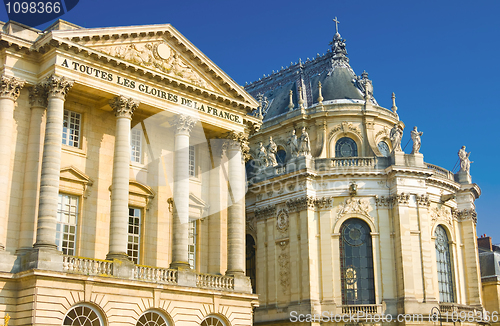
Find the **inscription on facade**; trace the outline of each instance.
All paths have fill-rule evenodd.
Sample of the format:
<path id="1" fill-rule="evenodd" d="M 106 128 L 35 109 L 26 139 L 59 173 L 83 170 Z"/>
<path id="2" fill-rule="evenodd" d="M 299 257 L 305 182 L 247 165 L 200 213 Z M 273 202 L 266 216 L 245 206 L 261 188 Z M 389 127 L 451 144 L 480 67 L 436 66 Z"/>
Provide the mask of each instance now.
<path id="1" fill-rule="evenodd" d="M 239 115 L 220 109 L 215 108 L 205 104 L 183 97 L 137 81 L 102 70 L 85 64 L 67 59 L 63 59 L 60 65 L 64 67 L 92 77 L 116 84 L 117 85 L 138 91 L 144 94 L 187 107 L 192 108 L 209 115 L 241 124 L 243 120 Z"/>

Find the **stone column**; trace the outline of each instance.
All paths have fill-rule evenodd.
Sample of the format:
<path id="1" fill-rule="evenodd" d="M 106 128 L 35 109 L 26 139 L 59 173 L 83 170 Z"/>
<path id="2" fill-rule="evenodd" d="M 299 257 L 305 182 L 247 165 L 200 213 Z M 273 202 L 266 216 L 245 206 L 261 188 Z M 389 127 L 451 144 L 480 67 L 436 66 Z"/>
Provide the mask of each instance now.
<path id="1" fill-rule="evenodd" d="M 109 251 L 105 259 L 115 259 L 128 260 L 127 250 L 128 232 L 128 218 L 129 175 L 130 155 L 130 137 L 131 121 L 134 110 L 138 107 L 139 102 L 131 98 L 127 98 L 123 96 L 118 96 L 109 102 L 114 111 L 116 118 L 115 140 L 112 177 L 111 196 L 110 229 Z"/>
<path id="2" fill-rule="evenodd" d="M 0 191 L 0 250 L 5 250 L 6 232 L 7 228 L 9 195 L 10 191 L 9 181 L 12 152 L 12 138 L 14 122 L 13 114 L 16 100 L 20 94 L 20 90 L 24 86 L 24 82 L 17 78 L 2 76 L 0 80 L 0 165 Z"/>
<path id="3" fill-rule="evenodd" d="M 40 186 L 40 193 L 37 228 L 35 248 L 45 248 L 56 249 L 55 239 L 56 235 L 56 218 L 58 202 L 59 183 L 61 162 L 61 150 L 63 123 L 64 103 L 66 95 L 71 87 L 73 86 L 73 82 L 64 77 L 60 77 L 53 75 L 46 80 L 45 86 L 48 94 L 47 117 L 43 151 Z"/>
<path id="4" fill-rule="evenodd" d="M 174 176 L 174 184 L 173 188 L 174 208 L 173 225 L 172 262 L 169 268 L 178 269 L 189 269 L 188 256 L 188 234 L 189 212 L 189 141 L 190 133 L 196 121 L 191 116 L 178 115 L 174 121 L 175 131 Z"/>
<path id="5" fill-rule="evenodd" d="M 227 229 L 228 252 L 227 275 L 244 275 L 245 271 L 245 181 L 245 172 L 241 152 L 240 141 L 236 140 L 232 140 L 227 142 L 227 155 L 229 160 L 228 167 L 228 176 L 230 187 L 230 198 L 231 202 L 228 208 L 228 231 Z"/>
<path id="6" fill-rule="evenodd" d="M 25 167 L 22 202 L 22 209 L 20 225 L 19 244 L 18 246 L 20 250 L 32 248 L 34 240 L 34 235 L 38 205 L 38 191 L 40 183 L 40 175 L 43 146 L 43 140 L 45 125 L 45 113 L 47 106 L 47 93 L 43 84 L 38 84 L 29 88 L 29 99 L 31 107 L 31 111 Z"/>

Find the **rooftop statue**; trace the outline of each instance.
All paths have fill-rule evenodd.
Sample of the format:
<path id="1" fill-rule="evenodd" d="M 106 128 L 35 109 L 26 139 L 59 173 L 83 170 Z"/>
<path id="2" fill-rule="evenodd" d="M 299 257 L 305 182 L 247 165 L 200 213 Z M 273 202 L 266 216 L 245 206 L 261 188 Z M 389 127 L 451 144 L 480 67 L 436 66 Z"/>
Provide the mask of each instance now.
<path id="1" fill-rule="evenodd" d="M 304 156 L 310 155 L 310 141 L 309 136 L 307 132 L 305 127 L 302 128 L 302 133 L 299 139 L 299 155 Z"/>
<path id="2" fill-rule="evenodd" d="M 423 132 L 419 132 L 417 129 L 417 126 L 415 126 L 413 130 L 411 132 L 411 138 L 413 142 L 413 148 L 411 154 L 418 154 L 421 146 L 421 137 L 423 134 Z"/>
<path id="3" fill-rule="evenodd" d="M 292 134 L 288 141 L 288 146 L 289 144 L 290 148 L 291 157 L 295 157 L 298 156 L 298 141 L 295 130 L 294 128 L 292 131 Z"/>
<path id="4" fill-rule="evenodd" d="M 257 156 L 257 161 L 259 166 L 262 167 L 267 167 L 268 165 L 268 157 L 267 152 L 262 142 L 259 142 L 259 146 Z"/>
<path id="5" fill-rule="evenodd" d="M 460 168 L 459 172 L 464 172 L 469 173 L 470 171 L 470 163 L 474 163 L 469 159 L 471 152 L 467 153 L 465 150 L 466 147 L 465 146 L 461 146 L 463 147 L 458 151 L 458 155 L 460 160 Z"/>
<path id="6" fill-rule="evenodd" d="M 276 143 L 273 140 L 271 135 L 269 138 L 269 143 L 267 147 L 268 160 L 268 164 L 272 166 L 277 166 L 278 164 L 276 159 L 277 147 Z"/>
<path id="7" fill-rule="evenodd" d="M 401 142 L 403 134 L 403 131 L 402 126 L 396 123 L 390 132 L 390 138 L 392 145 L 393 151 L 402 151 L 401 144 Z"/>

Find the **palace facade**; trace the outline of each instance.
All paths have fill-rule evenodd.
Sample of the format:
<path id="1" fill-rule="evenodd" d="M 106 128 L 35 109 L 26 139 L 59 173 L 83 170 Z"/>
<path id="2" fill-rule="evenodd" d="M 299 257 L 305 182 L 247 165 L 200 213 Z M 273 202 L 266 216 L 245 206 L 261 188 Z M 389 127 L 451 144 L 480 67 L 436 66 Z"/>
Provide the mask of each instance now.
<path id="1" fill-rule="evenodd" d="M 259 104 L 171 25 L 158 25 L 87 29 L 60 20 L 46 30 L 41 31 L 13 22 L 1 25 L 0 44 L 2 74 L 0 84 L 0 292 L 0 317 L 10 316 L 9 325 L 138 325 L 221 326 L 252 325 L 252 310 L 259 302 L 245 273 L 245 161 L 248 157 L 247 137 L 259 128 L 261 119 L 249 115 Z"/>
<path id="2" fill-rule="evenodd" d="M 249 187 L 247 194 L 247 245 L 255 243 L 255 251 L 249 248 L 251 266 L 256 265 L 255 275 L 249 274 L 255 281 L 260 305 L 255 311 L 254 325 L 308 325 L 353 324 L 349 314 L 360 316 L 354 323 L 411 325 L 436 324 L 439 320 L 434 314 L 442 316 L 441 322 L 451 325 L 451 317 L 460 315 L 462 324 L 476 324 L 483 321 L 483 308 L 476 237 L 476 215 L 474 202 L 480 195 L 480 188 L 470 180 L 468 154 L 463 147 L 460 151 L 461 169 L 457 174 L 424 161 L 420 146 L 425 150 L 425 135 L 412 126 L 413 149 L 408 155 L 400 145 L 405 126 L 398 114 L 394 93 L 392 107 L 388 109 L 380 106 L 374 98 L 374 87 L 366 72 L 356 75 L 350 65 L 345 42 L 337 31 L 327 53 L 314 59 L 294 64 L 246 86 L 246 90 L 260 102 L 258 116 L 263 118 L 262 128 L 250 138 L 252 160 L 247 164 Z M 409 319 L 396 319 L 403 314 L 410 315 Z M 463 320 L 464 316 L 474 315 L 473 319 Z M 378 315 L 380 319 L 372 319 L 367 315 Z"/>

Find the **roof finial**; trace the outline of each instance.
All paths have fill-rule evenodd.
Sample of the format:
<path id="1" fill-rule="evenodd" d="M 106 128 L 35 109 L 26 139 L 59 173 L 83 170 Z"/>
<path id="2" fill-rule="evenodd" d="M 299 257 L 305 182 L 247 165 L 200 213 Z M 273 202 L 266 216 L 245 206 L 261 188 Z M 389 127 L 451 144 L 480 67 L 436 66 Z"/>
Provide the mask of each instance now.
<path id="1" fill-rule="evenodd" d="M 289 92 L 289 106 L 288 104 L 289 111 L 293 111 L 294 106 L 293 101 L 293 92 L 291 89 Z"/>
<path id="2" fill-rule="evenodd" d="M 393 91 L 392 96 L 392 108 L 391 108 L 394 113 L 396 113 L 397 109 L 396 103 L 395 98 L 396 100 L 395 94 Z"/>
<path id="3" fill-rule="evenodd" d="M 320 81 L 318 83 L 318 87 L 319 95 L 317 99 L 319 104 L 323 105 L 322 101 L 323 103 L 322 90 L 322 85 Z"/>
<path id="4" fill-rule="evenodd" d="M 333 20 L 335 23 L 336 29 L 336 33 L 338 33 L 338 24 L 340 23 L 337 19 L 337 18 L 336 16 Z"/>

